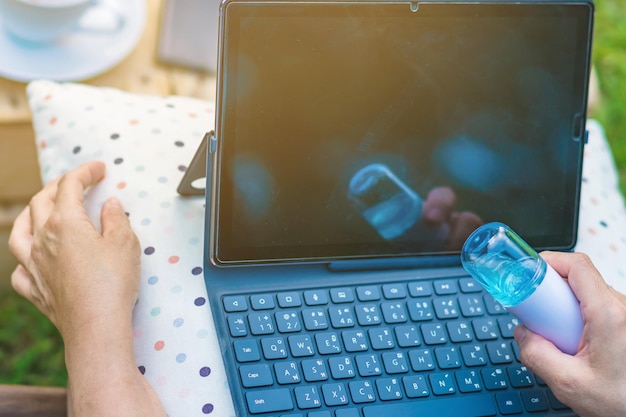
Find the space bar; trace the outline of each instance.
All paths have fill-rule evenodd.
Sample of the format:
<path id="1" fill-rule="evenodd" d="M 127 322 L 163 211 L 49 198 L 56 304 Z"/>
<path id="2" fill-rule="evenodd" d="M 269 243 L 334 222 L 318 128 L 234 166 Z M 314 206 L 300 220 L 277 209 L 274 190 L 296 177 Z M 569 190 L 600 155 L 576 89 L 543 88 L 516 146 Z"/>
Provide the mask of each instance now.
<path id="1" fill-rule="evenodd" d="M 441 417 L 478 417 L 495 416 L 497 412 L 494 403 L 494 398 L 490 395 L 467 395 L 469 396 L 451 397 L 447 397 L 435 400 L 413 401 L 404 401 L 363 407 L 364 417 L 398 417 L 396 416 L 409 417 L 434 416 Z"/>

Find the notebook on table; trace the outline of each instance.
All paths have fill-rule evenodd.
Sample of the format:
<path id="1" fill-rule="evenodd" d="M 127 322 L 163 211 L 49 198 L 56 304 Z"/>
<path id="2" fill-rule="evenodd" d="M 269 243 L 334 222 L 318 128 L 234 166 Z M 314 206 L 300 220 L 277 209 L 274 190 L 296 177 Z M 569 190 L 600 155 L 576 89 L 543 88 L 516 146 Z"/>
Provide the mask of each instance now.
<path id="1" fill-rule="evenodd" d="M 574 415 L 570 409 L 558 401 L 546 384 L 522 365 L 512 333 L 517 321 L 460 268 L 459 250 L 464 238 L 478 222 L 500 221 L 509 225 L 536 249 L 569 250 L 575 245 L 590 61 L 593 6 L 589 1 L 390 2 L 366 1 L 311 2 L 230 0 L 221 5 L 216 131 L 209 139 L 205 278 L 237 416 L 325 417 Z"/>

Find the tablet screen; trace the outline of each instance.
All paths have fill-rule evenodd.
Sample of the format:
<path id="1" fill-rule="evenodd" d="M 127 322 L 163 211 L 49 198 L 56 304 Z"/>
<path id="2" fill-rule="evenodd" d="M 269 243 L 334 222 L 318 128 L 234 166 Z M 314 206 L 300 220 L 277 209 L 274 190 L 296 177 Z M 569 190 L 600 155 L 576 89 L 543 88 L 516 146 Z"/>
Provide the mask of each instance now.
<path id="1" fill-rule="evenodd" d="M 292 261 L 322 261 L 373 257 L 428 256 L 458 253 L 465 237 L 482 222 L 504 221 L 536 248 L 570 249 L 575 243 L 589 63 L 592 7 L 586 3 L 406 3 L 344 2 L 318 3 L 226 1 L 222 10 L 216 130 L 217 143 L 212 184 L 211 248 L 213 262 L 220 265 Z"/>

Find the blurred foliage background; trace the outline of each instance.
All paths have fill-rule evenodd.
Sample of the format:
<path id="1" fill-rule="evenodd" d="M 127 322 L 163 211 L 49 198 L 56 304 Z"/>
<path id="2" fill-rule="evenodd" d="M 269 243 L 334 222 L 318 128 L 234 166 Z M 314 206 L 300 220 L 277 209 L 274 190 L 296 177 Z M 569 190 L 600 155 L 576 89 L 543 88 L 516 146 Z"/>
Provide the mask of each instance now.
<path id="1" fill-rule="evenodd" d="M 8 285 L 0 285 L 0 383 L 65 386 L 67 382 L 62 341 L 54 326 L 35 308 L 15 294 Z M 594 109 L 590 116 L 599 120 L 604 127 L 615 157 L 623 191 L 626 183 L 626 2 L 622 0 L 596 0 L 596 11 L 593 60 L 600 84 L 601 99 L 598 107 Z M 0 277 L 1 281 L 8 282 L 8 277 Z"/>

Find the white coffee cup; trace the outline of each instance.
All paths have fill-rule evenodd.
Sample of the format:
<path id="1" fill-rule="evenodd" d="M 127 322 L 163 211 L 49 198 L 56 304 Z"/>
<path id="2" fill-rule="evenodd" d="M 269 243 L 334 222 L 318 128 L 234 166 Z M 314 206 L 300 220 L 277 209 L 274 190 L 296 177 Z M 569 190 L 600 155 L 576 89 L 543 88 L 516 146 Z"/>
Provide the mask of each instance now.
<path id="1" fill-rule="evenodd" d="M 110 33 L 119 30 L 123 25 L 123 18 L 119 13 L 102 1 L 96 0 L 0 0 L 0 18 L 6 30 L 18 39 L 34 43 L 51 43 L 74 31 L 87 31 L 93 33 Z"/>

